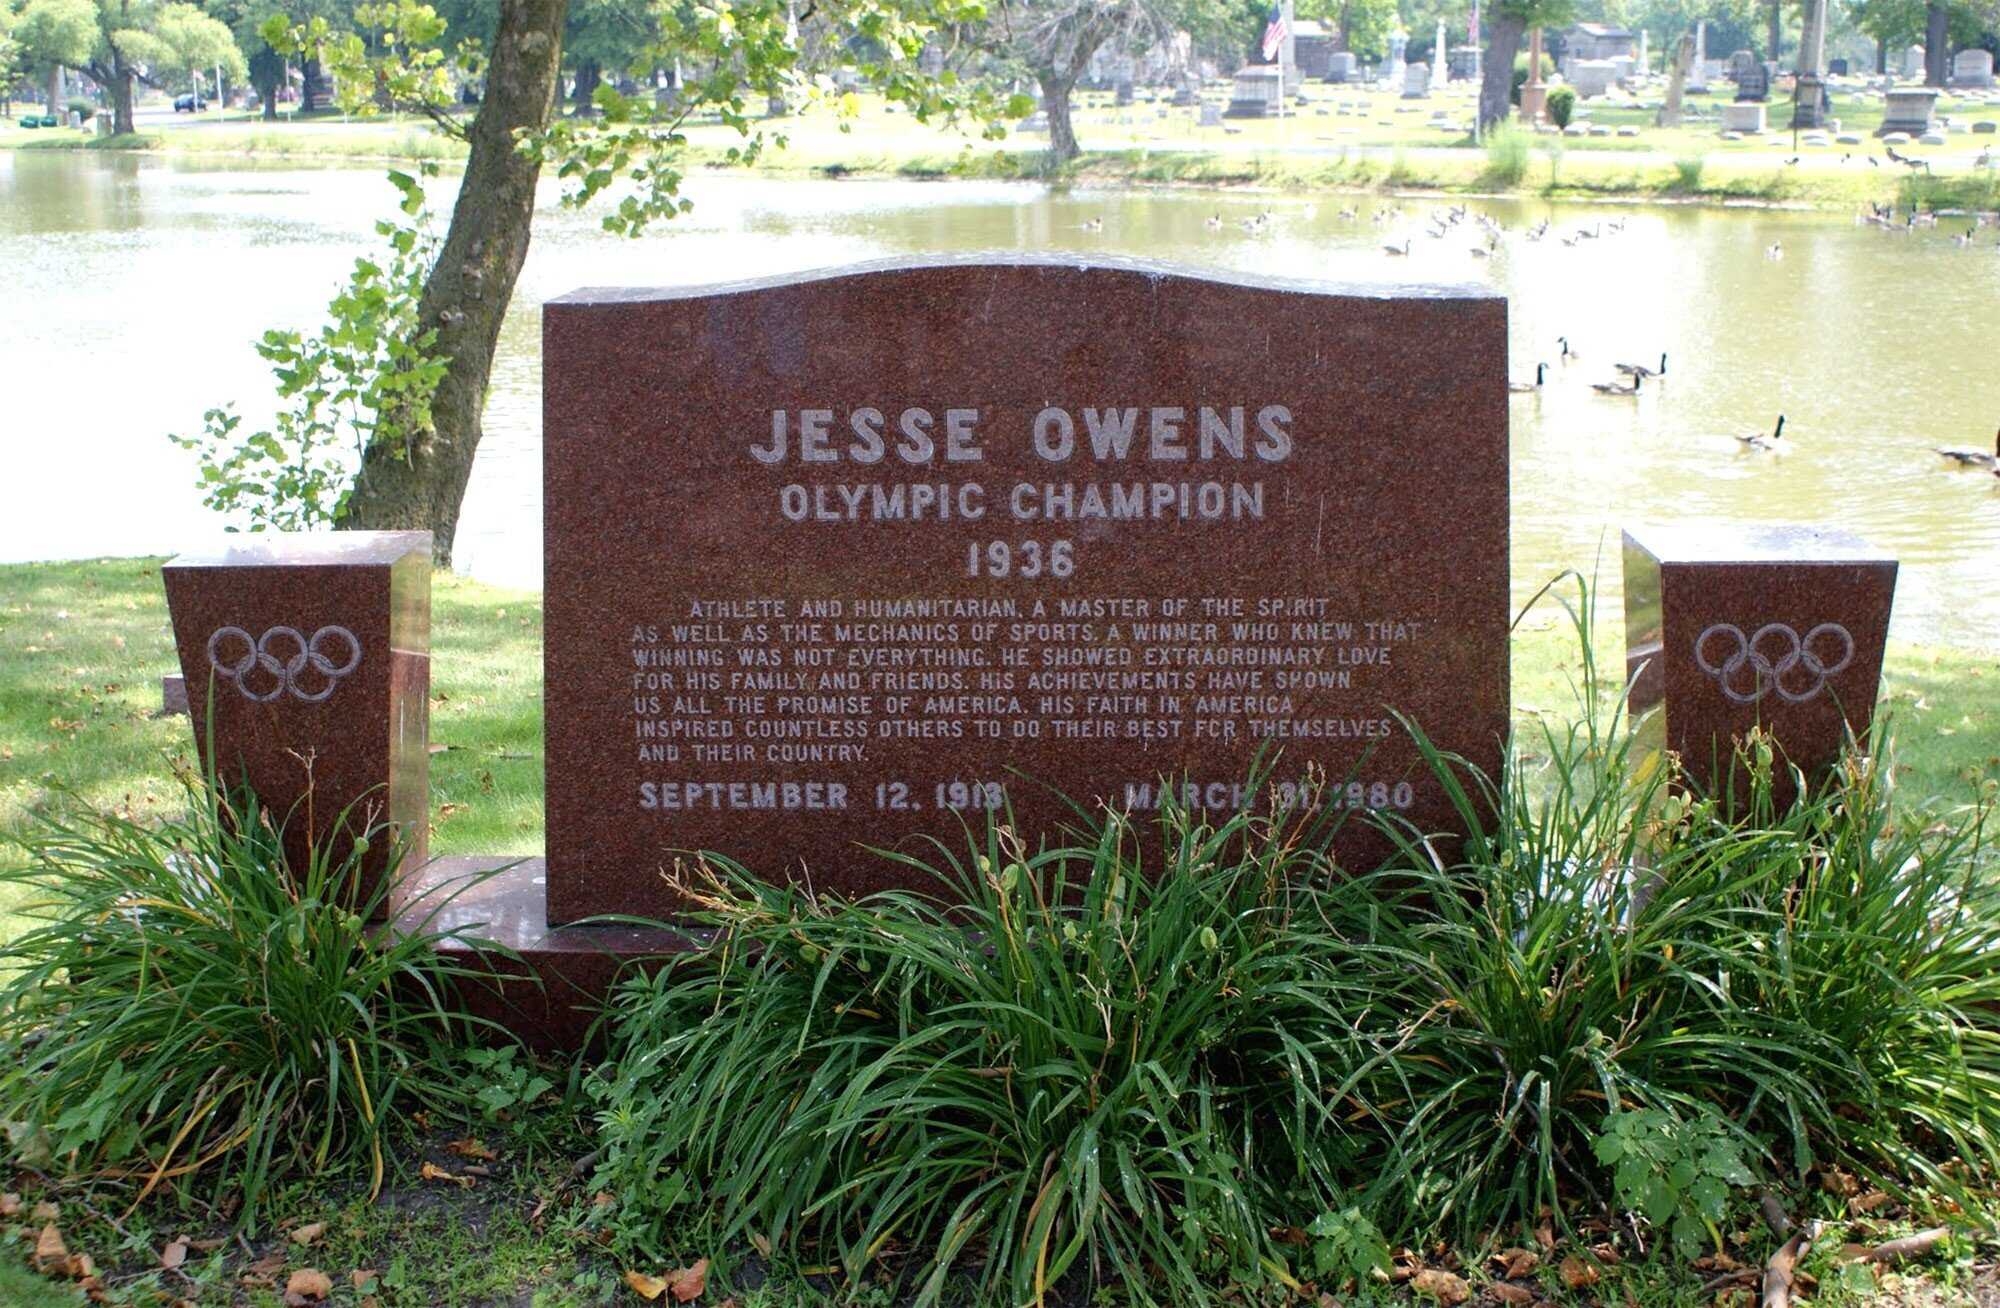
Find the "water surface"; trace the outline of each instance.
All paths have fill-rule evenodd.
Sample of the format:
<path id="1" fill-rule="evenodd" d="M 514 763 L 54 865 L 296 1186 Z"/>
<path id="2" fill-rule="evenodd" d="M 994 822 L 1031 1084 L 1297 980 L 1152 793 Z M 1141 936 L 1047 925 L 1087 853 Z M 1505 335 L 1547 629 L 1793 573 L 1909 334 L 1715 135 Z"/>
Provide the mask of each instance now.
<path id="1" fill-rule="evenodd" d="M 1903 559 L 1894 629 L 1905 638 L 2000 649 L 2000 489 L 1992 476 L 1949 473 L 1930 445 L 1990 445 L 2000 414 L 2000 258 L 1991 229 L 1962 249 L 1942 230 L 1893 237 L 1839 215 L 1495 201 L 1471 206 L 1506 227 L 1492 257 L 1472 255 L 1484 238 L 1469 217 L 1437 239 L 1425 233 L 1445 202 L 1180 192 L 1057 191 L 1026 184 L 789 181 L 698 175 L 688 188 L 695 212 L 635 242 L 602 233 L 594 216 L 556 210 L 550 193 L 506 328 L 457 550 L 459 568 L 495 582 L 540 585 L 540 301 L 580 286 L 693 284 L 945 251 L 1113 252 L 1265 273 L 1370 283 L 1468 281 L 1510 297 L 1512 376 L 1549 364 L 1549 385 L 1514 402 L 1513 582 L 1523 598 L 1560 568 L 1602 566 L 1615 594 L 1618 527 L 1647 520 L 1806 521 L 1845 525 Z M 270 381 L 250 342 L 267 326 L 308 330 L 395 198 L 376 168 L 255 166 L 225 160 L 0 150 L 0 267 L 8 327 L 0 353 L 0 561 L 169 551 L 218 525 L 199 503 L 190 456 L 164 437 L 197 428 L 204 409 L 233 400 L 250 421 L 268 414 Z M 1633 399 L 1605 399 L 1589 389 L 1620 360 L 1655 364 L 1668 354 L 1668 379 Z M 1795 449 L 1783 458 L 1744 453 L 1735 436 L 1769 428 L 1782 411 Z M 1562 364 L 1555 338 L 1567 335 L 1580 360 Z M 1550 236 L 1530 243 L 1524 231 L 1548 218 Z M 1408 238 L 1408 258 L 1383 252 Z"/>

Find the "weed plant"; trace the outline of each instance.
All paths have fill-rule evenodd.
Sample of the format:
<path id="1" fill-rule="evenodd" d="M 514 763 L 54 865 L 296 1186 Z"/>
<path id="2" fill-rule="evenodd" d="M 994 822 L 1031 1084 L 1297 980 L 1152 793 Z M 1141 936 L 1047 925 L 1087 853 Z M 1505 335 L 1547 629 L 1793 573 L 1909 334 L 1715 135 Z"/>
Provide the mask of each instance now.
<path id="1" fill-rule="evenodd" d="M 1480 184 L 1495 189 L 1510 190 L 1520 185 L 1528 172 L 1531 150 L 1531 136 L 1516 124 L 1508 123 L 1497 128 L 1488 135 L 1486 147 L 1487 165 Z"/>

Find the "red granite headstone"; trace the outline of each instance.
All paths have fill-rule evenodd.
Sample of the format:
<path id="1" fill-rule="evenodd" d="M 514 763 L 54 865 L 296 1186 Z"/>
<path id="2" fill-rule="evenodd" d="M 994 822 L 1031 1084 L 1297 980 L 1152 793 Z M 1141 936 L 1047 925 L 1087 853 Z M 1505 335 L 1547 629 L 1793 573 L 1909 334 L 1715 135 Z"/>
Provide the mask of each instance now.
<path id="1" fill-rule="evenodd" d="M 309 841 L 350 840 L 384 820 L 395 824 L 411 868 L 426 858 L 428 811 L 428 717 L 431 536 L 428 532 L 235 535 L 213 551 L 179 555 L 162 570 L 197 746 L 218 772 L 230 786 L 247 783 L 274 817 L 286 818 L 287 856 L 299 867 Z M 379 839 L 364 860 L 364 874 L 380 877 L 390 844 Z M 338 820 L 351 809 L 345 830 Z"/>
<path id="2" fill-rule="evenodd" d="M 1798 526 L 1735 527 L 1708 524 L 1631 530 L 1623 536 L 1628 675 L 1632 677 L 1631 709 L 1637 713 L 1664 703 L 1642 735 L 1642 745 L 1674 750 L 1695 785 L 1708 790 L 1730 782 L 1738 742 L 1760 727 L 1780 752 L 1774 779 L 1777 800 L 1787 804 L 1794 794 L 1788 764 L 1810 774 L 1837 760 L 1849 734 L 1864 741 L 1873 720 L 1898 565 L 1849 533 Z M 1747 779 L 1738 773 L 1731 789 L 1741 799 Z"/>
<path id="3" fill-rule="evenodd" d="M 1190 802 L 1218 814 L 1241 805 L 1253 757 L 1275 755 L 1274 782 L 1295 787 L 1316 767 L 1337 784 L 1320 794 L 1334 806 L 1387 808 L 1432 831 L 1453 826 L 1452 810 L 1391 713 L 1409 714 L 1445 748 L 1496 769 L 1508 720 L 1508 428 L 1505 301 L 1480 291 L 1351 289 L 1121 263 L 943 261 L 687 290 L 576 292 L 544 309 L 548 915 L 557 923 L 599 913 L 669 914 L 678 906 L 661 874 L 680 850 L 719 850 L 760 873 L 858 893 L 913 879 L 864 847 L 914 848 L 923 834 L 957 844 L 1003 801 L 1028 833 L 1051 832 L 1069 813 L 1047 786 L 1084 805 L 1152 810 L 1170 777 Z M 1357 864 L 1384 848 L 1367 823 L 1347 822 L 1337 848 Z"/>

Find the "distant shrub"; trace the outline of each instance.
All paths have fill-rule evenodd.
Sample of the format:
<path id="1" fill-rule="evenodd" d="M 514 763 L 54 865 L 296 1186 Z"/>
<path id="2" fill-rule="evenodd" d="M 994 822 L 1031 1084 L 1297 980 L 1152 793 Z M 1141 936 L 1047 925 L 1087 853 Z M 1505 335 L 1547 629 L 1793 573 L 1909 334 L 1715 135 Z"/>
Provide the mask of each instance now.
<path id="1" fill-rule="evenodd" d="M 1673 185 L 1675 190 L 1686 192 L 1699 191 L 1705 166 L 1705 155 L 1695 154 L 1677 158 L 1673 164 L 1676 175 Z"/>
<path id="2" fill-rule="evenodd" d="M 81 115 L 83 119 L 87 121 L 94 117 L 98 109 L 90 100 L 74 97 L 67 101 L 66 108 L 67 112 Z"/>
<path id="3" fill-rule="evenodd" d="M 1549 91 L 1546 101 L 1546 108 L 1550 120 L 1557 128 L 1565 128 L 1569 125 L 1577 98 L 1575 90 L 1568 86 L 1558 86 Z"/>

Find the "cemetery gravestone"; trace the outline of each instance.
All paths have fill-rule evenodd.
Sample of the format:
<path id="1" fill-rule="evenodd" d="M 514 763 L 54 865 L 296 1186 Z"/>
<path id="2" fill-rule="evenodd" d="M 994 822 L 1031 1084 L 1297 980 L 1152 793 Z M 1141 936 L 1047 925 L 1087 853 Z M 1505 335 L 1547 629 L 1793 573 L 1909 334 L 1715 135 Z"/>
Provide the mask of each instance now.
<path id="1" fill-rule="evenodd" d="M 1594 98 L 1604 94 L 1616 78 L 1616 69 L 1610 60 L 1574 60 L 1567 75 L 1577 94 L 1584 98 Z"/>
<path id="2" fill-rule="evenodd" d="M 1876 136 L 1886 136 L 1892 133 L 1903 133 L 1915 138 L 1931 131 L 1935 106 L 1940 94 L 1937 89 L 1925 87 L 1894 88 L 1884 94 L 1884 117 L 1876 132 Z"/>
<path id="3" fill-rule="evenodd" d="M 1762 133 L 1766 127 L 1766 105 L 1760 102 L 1752 101 L 1744 102 L 1740 101 L 1721 106 L 1719 115 L 1721 132 Z"/>
<path id="4" fill-rule="evenodd" d="M 1907 78 L 1924 76 L 1926 57 L 1925 46 L 1913 45 L 1908 47 L 1904 53 L 1902 68 L 1902 75 Z"/>
<path id="5" fill-rule="evenodd" d="M 1991 88 L 1994 84 L 1994 59 L 1992 53 L 1984 49 L 1970 48 L 1959 52 L 1953 59 L 1953 74 L 1952 81 L 1954 86 L 1972 88 Z"/>
<path id="6" fill-rule="evenodd" d="M 1642 748 L 1673 750 L 1693 783 L 1706 790 L 1730 784 L 1734 747 L 1755 727 L 1767 733 L 1779 752 L 1778 773 L 1790 764 L 1810 774 L 1836 760 L 1850 733 L 1865 740 L 1874 711 L 1898 564 L 1844 532 L 1785 526 L 1746 528 L 1706 526 L 1631 530 L 1623 536 L 1628 675 L 1633 712 L 1665 705 L 1642 730 Z M 1789 780 L 1780 774 L 1777 790 L 1788 799 Z"/>
<path id="7" fill-rule="evenodd" d="M 1739 102 L 1763 102 L 1768 99 L 1770 79 L 1767 69 L 1762 65 L 1753 63 L 1739 73 L 1736 82 L 1735 100 Z"/>
<path id="8" fill-rule="evenodd" d="M 1369 290 L 1194 274 L 1154 264 L 965 261 L 886 265 L 701 289 L 581 291 L 545 306 L 547 881 L 551 921 L 609 912 L 669 915 L 681 905 L 661 874 L 681 850 L 719 850 L 762 874 L 854 894 L 898 883 L 911 875 L 864 850 L 933 836 L 955 845 L 1004 805 L 1024 832 L 1049 833 L 1069 812 L 1056 796 L 1147 814 L 1169 793 L 1215 816 L 1258 799 L 1241 786 L 1259 752 L 1278 751 L 1272 785 L 1337 810 L 1377 807 L 1439 831 L 1455 825 L 1450 807 L 1391 715 L 1405 712 L 1445 747 L 1495 769 L 1508 720 L 1506 302 L 1480 290 Z M 1366 822 L 1346 821 L 1335 847 L 1357 864 L 1383 851 Z"/>

